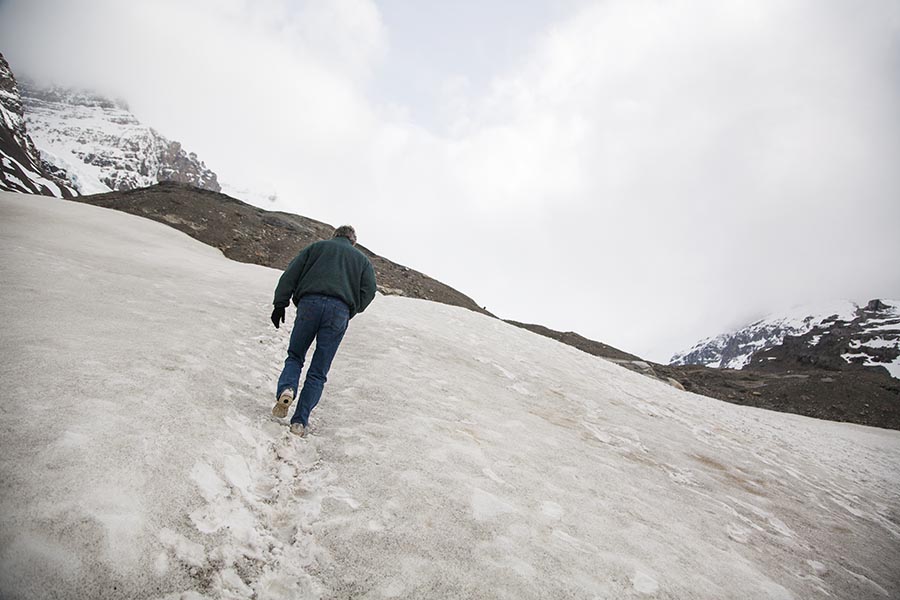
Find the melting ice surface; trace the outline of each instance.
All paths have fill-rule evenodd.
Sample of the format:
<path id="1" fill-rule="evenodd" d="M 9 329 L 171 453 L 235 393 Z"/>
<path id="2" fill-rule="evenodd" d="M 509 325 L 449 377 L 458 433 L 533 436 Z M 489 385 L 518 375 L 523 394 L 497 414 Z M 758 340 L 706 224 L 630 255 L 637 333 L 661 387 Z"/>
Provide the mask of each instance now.
<path id="1" fill-rule="evenodd" d="M 271 329 L 268 311 L 278 271 L 227 261 L 220 253 L 156 222 L 72 202 L 3 193 L 0 197 L 0 350 L 2 447 L 0 451 L 0 598 L 82 597 L 149 598 L 888 598 L 900 596 L 900 472 L 900 433 L 731 405 L 679 391 L 551 340 L 469 311 L 418 300 L 379 296 L 368 311 L 352 321 L 306 441 L 296 438 L 268 414 L 289 331 Z"/>

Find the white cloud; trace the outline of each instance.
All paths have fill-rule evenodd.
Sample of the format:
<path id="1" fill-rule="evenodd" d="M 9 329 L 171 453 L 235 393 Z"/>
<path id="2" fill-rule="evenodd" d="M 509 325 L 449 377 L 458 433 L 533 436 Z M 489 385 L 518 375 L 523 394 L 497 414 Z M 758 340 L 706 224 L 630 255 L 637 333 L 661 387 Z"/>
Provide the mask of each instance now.
<path id="1" fill-rule="evenodd" d="M 296 3 L 285 1 L 51 2 L 47 0 L 4 3 L 0 28 L 13 67 L 64 82 L 89 83 L 126 96 L 139 116 L 197 153 L 228 182 L 277 190 L 279 207 L 332 222 L 355 222 L 367 246 L 455 285 L 503 316 L 571 329 L 655 359 L 756 314 L 794 303 L 834 297 L 900 296 L 900 275 L 891 257 L 899 256 L 900 115 L 897 73 L 900 8 L 888 0 L 867 3 L 759 0 L 747 2 L 617 0 L 569 5 L 569 12 L 520 45 L 527 50 L 511 61 L 506 37 L 489 35 L 511 19 L 502 11 L 486 11 L 479 28 L 419 14 L 415 23 L 387 19 L 378 4 L 365 0 Z M 396 61 L 409 65 L 408 79 L 443 83 L 429 97 L 437 106 L 405 105 L 379 87 L 380 78 Z M 404 38 L 411 26 L 422 57 L 397 57 Z M 448 60 L 447 27 L 459 27 L 459 60 Z M 442 40 L 438 55 L 429 55 L 429 31 Z M 502 67 L 487 78 L 493 48 Z"/>
<path id="2" fill-rule="evenodd" d="M 13 16 L 27 25 L 17 31 L 30 40 L 17 43 L 29 51 L 15 53 L 24 71 L 65 84 L 90 84 L 109 93 L 126 97 L 137 115 L 200 154 L 214 168 L 241 181 L 272 182 L 290 170 L 301 180 L 320 163 L 339 159 L 347 148 L 368 136 L 373 117 L 359 87 L 384 52 L 384 29 L 372 4 L 361 0 L 298 3 L 282 0 L 213 2 L 208 0 L 181 2 L 166 0 L 149 3 L 95 0 L 82 3 L 32 2 L 12 6 Z"/>
<path id="3" fill-rule="evenodd" d="M 869 5 L 871 12 L 858 15 L 848 4 L 789 2 L 719 3 L 598 2 L 550 30 L 520 70 L 498 79 L 475 113 L 462 114 L 468 132 L 461 175 L 472 182 L 468 195 L 502 210 L 538 211 L 542 234 L 555 242 L 551 258 L 524 250 L 542 299 L 516 301 L 515 311 L 524 314 L 540 303 L 544 320 L 563 328 L 585 329 L 601 338 L 663 358 L 666 349 L 705 327 L 710 333 L 756 311 L 819 297 L 895 293 L 900 282 L 890 259 L 899 249 L 898 173 L 888 162 L 898 158 L 898 95 L 888 51 L 897 47 L 897 5 Z M 518 251 L 533 245 L 533 228 L 523 235 L 503 234 Z"/>

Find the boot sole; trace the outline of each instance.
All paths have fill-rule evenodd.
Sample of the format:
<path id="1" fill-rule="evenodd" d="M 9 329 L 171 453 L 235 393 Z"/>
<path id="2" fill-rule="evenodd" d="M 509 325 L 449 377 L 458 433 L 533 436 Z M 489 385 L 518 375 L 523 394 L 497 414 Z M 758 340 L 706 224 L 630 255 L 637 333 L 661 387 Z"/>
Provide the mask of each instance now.
<path id="1" fill-rule="evenodd" d="M 275 405 L 272 410 L 272 414 L 277 418 L 283 418 L 287 416 L 288 412 L 290 406 L 294 399 L 289 395 L 282 395 L 277 401 Z"/>

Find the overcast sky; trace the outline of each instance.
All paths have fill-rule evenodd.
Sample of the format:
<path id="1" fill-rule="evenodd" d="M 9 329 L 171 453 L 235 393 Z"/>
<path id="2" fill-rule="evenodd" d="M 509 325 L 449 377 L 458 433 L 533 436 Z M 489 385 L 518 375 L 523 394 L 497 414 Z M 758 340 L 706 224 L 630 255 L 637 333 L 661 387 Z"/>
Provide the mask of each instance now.
<path id="1" fill-rule="evenodd" d="M 461 290 L 500 316 L 573 331 L 658 361 L 708 335 L 737 327 L 770 311 L 808 302 L 900 296 L 900 4 L 894 0 L 696 0 L 522 1 L 280 0 L 1 0 L 0 46 L 15 72 L 41 80 L 92 87 L 124 98 L 139 118 L 198 154 L 226 185 L 278 195 L 269 207 L 358 228 L 361 243 L 392 260 L 410 265 Z"/>

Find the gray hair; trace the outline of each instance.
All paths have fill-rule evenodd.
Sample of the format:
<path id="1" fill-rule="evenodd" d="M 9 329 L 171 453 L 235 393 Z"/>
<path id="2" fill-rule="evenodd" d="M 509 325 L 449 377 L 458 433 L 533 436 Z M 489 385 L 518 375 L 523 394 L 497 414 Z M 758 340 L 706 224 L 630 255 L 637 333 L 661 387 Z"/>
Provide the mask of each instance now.
<path id="1" fill-rule="evenodd" d="M 355 245 L 357 241 L 357 236 L 354 228 L 350 225 L 343 225 L 334 230 L 333 238 L 342 237 L 348 238 Z"/>

